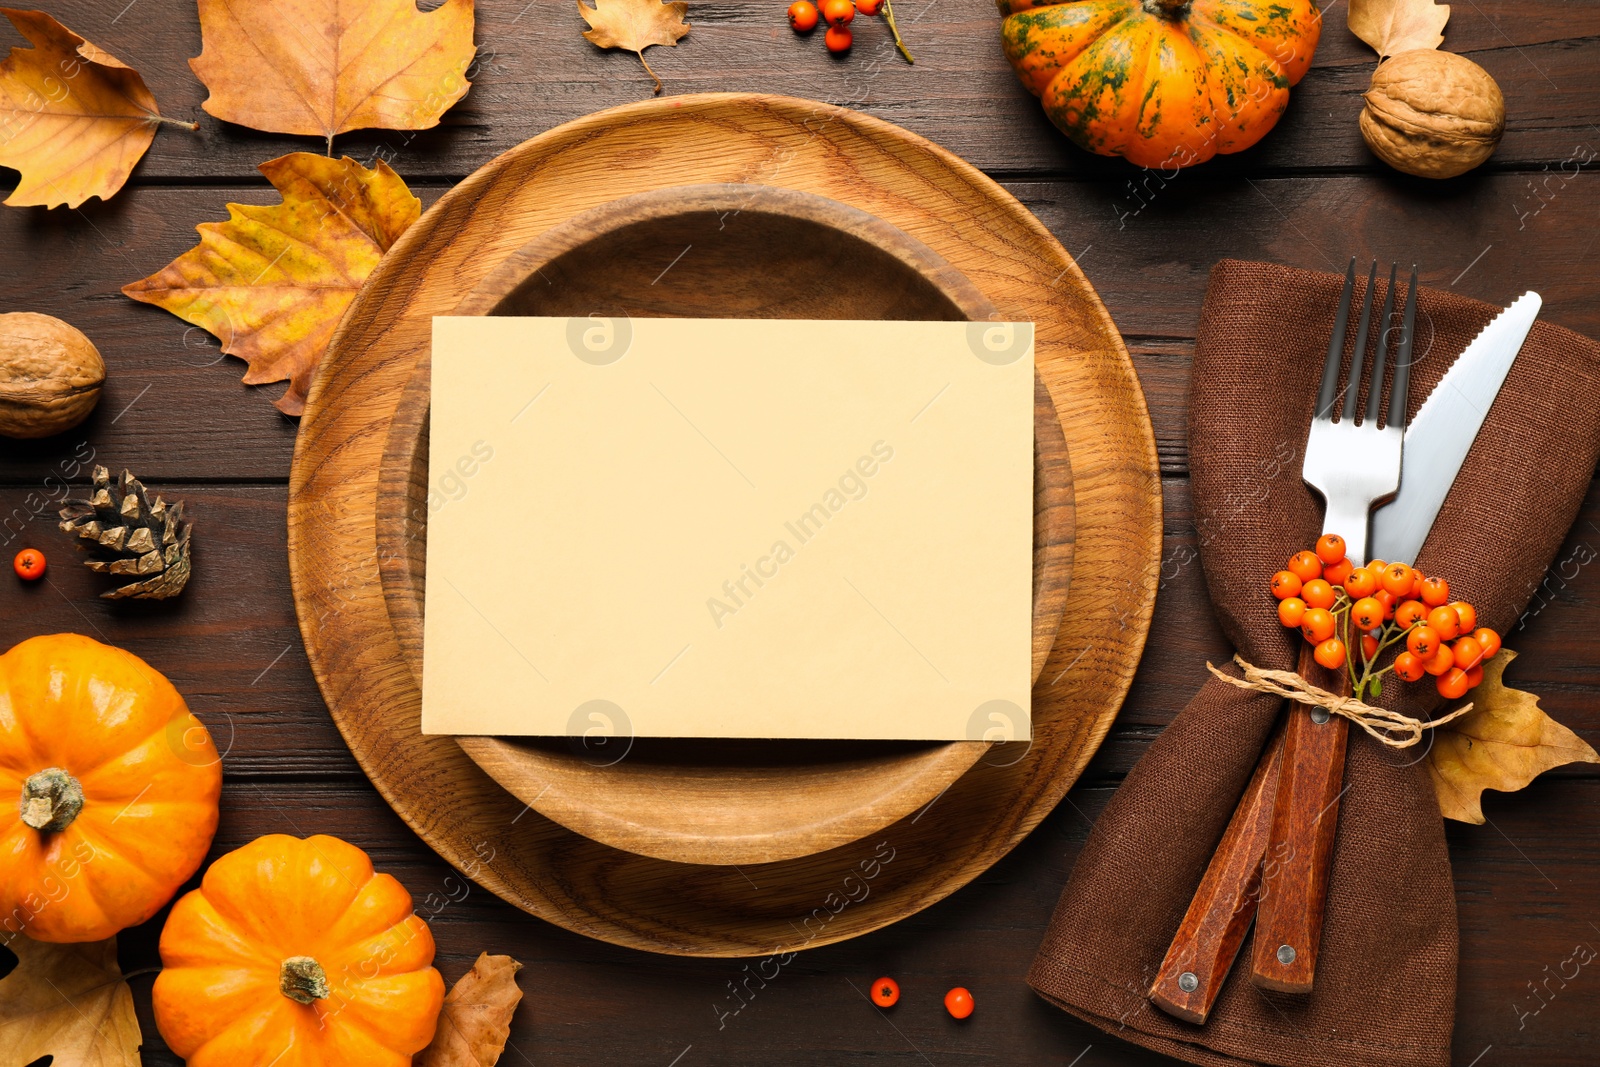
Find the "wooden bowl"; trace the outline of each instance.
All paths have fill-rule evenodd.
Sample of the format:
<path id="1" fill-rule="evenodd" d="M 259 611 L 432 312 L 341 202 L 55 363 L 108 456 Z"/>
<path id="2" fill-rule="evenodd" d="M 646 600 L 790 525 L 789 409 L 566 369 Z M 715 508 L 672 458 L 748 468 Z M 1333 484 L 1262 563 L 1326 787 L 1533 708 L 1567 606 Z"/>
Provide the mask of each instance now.
<path id="1" fill-rule="evenodd" d="M 720 184 L 667 188 L 628 196 L 579 214 L 523 246 L 465 296 L 455 314 L 948 320 L 989 320 L 996 309 L 966 278 L 920 241 L 867 213 L 818 195 L 768 186 Z M 620 738 L 599 759 L 569 739 L 458 737 L 460 747 L 511 794 L 540 813 L 594 840 L 655 858 L 696 864 L 755 864 L 801 857 L 863 838 L 928 804 L 970 768 L 990 746 L 982 741 L 948 743 Z M 420 679 L 426 534 L 428 366 L 425 360 L 410 380 L 392 423 L 381 469 L 377 535 L 385 598 L 399 644 Z M 1072 516 L 1058 501 L 1071 491 L 1065 441 L 1047 389 L 1036 387 L 1036 475 L 1033 675 L 1036 679 L 1055 639 L 1071 574 Z"/>

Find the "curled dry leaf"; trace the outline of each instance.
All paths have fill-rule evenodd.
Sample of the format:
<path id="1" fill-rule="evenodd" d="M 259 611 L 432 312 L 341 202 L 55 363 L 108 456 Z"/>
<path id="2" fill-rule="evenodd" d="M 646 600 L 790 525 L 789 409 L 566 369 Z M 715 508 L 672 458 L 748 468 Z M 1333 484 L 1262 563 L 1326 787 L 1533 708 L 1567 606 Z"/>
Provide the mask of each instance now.
<path id="1" fill-rule="evenodd" d="M 11 206 L 77 207 L 91 197 L 108 198 L 120 189 L 153 140 L 156 126 L 162 122 L 155 100 L 138 73 L 41 11 L 0 9 L 33 48 L 14 48 L 0 67 L 0 164 L 20 171 L 21 179 L 5 203 Z M 194 123 L 174 123 L 194 130 Z"/>
<path id="2" fill-rule="evenodd" d="M 510 1020 L 523 995 L 514 978 L 522 965 L 508 956 L 482 953 L 471 970 L 456 983 L 445 999 L 435 1036 L 417 1060 L 421 1067 L 492 1067 L 498 1060 L 508 1040 Z"/>
<path id="3" fill-rule="evenodd" d="M 1385 58 L 1416 49 L 1436 49 L 1443 41 L 1443 31 L 1450 14 L 1450 7 L 1430 0 L 1351 0 L 1348 10 L 1347 22 L 1349 29 Z"/>
<path id="4" fill-rule="evenodd" d="M 448 0 L 433 11 L 423 12 L 410 0 L 199 0 L 203 52 L 189 64 L 211 93 L 202 107 L 217 118 L 263 131 L 322 136 L 330 142 L 335 134 L 360 128 L 423 129 L 437 125 L 442 114 L 468 91 L 467 69 L 475 54 L 473 0 Z"/>
<path id="5" fill-rule="evenodd" d="M 689 5 L 684 1 L 663 3 L 658 0 L 596 0 L 592 8 L 578 0 L 578 9 L 591 28 L 582 35 L 600 48 L 619 48 L 634 51 L 654 81 L 654 94 L 660 94 L 663 84 L 643 56 L 644 49 L 653 45 L 674 46 L 691 28 L 684 20 Z"/>
<path id="6" fill-rule="evenodd" d="M 1474 706 L 1468 714 L 1436 730 L 1427 763 L 1444 817 L 1482 825 L 1481 793 L 1485 788 L 1509 792 L 1522 789 L 1543 771 L 1572 762 L 1600 762 L 1600 755 L 1570 730 L 1548 717 L 1539 707 L 1535 695 L 1504 686 L 1502 672 L 1516 654 L 1505 649 L 1484 665 L 1484 680 L 1468 695 Z"/>
<path id="7" fill-rule="evenodd" d="M 157 305 L 218 337 L 223 352 L 243 359 L 251 366 L 243 381 L 251 385 L 288 379 L 291 386 L 276 406 L 287 415 L 301 415 L 314 371 L 341 316 L 386 251 L 420 213 L 420 203 L 397 174 L 383 162 L 370 171 L 349 158 L 333 159 L 309 153 L 294 153 L 259 166 L 284 199 L 276 206 L 229 204 L 229 221 L 199 224 L 201 243 L 152 276 L 122 287 L 129 298 Z"/>
<path id="8" fill-rule="evenodd" d="M 4 946 L 17 956 L 17 967 L 0 982 L 0 1045 L 5 1051 L 5 1063 L 29 1064 L 48 1055 L 61 1067 L 139 1067 L 141 1036 L 130 991 L 118 967 L 115 939 L 81 944 L 51 944 L 16 935 Z"/>

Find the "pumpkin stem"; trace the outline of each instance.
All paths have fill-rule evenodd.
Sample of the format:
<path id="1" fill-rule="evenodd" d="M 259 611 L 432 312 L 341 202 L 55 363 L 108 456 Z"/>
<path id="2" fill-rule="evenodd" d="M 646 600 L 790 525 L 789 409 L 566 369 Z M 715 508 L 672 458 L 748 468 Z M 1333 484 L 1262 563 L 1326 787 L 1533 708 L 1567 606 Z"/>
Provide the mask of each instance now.
<path id="1" fill-rule="evenodd" d="M 1146 12 L 1152 15 L 1174 20 L 1184 17 L 1188 11 L 1191 0 L 1143 0 L 1143 6 Z"/>
<path id="2" fill-rule="evenodd" d="M 295 956 L 283 960 L 280 970 L 280 990 L 284 996 L 303 1005 L 312 1005 L 316 1000 L 326 999 L 330 994 L 325 971 L 315 959 L 305 956 Z"/>
<path id="3" fill-rule="evenodd" d="M 20 818 L 29 827 L 44 832 L 61 832 L 68 828 L 80 812 L 84 804 L 84 796 L 80 783 L 65 770 L 53 767 L 35 773 L 25 781 L 20 800 Z"/>

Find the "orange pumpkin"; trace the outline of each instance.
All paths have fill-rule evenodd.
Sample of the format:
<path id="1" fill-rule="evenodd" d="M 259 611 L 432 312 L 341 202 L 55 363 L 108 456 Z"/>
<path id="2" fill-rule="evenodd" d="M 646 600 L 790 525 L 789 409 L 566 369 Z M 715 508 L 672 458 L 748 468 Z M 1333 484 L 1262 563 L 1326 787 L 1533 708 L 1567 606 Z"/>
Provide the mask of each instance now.
<path id="1" fill-rule="evenodd" d="M 1321 31 L 1320 11 L 1308 0 L 999 0 L 1004 50 L 1022 82 L 1042 103 L 1050 120 L 1079 146 L 1102 155 L 1119 155 L 1142 167 L 1184 167 L 1250 147 L 1269 131 L 1287 106 L 1289 90 L 1307 71 Z"/>
<path id="2" fill-rule="evenodd" d="M 27 639 L 0 657 L 0 928 L 47 942 L 99 941 L 153 916 L 200 866 L 216 830 L 222 776 L 220 758 L 207 732 L 168 680 L 138 657 L 83 636 L 66 634 Z"/>
<path id="3" fill-rule="evenodd" d="M 156 1024 L 170 1047 L 193 1067 L 405 1067 L 432 1039 L 445 992 L 442 978 L 431 965 L 436 948 L 426 923 L 414 914 L 409 893 L 390 875 L 376 874 L 365 852 L 334 837 L 268 835 L 214 861 L 198 889 L 183 896 L 173 908 L 159 941 L 164 967 L 153 988 Z"/>

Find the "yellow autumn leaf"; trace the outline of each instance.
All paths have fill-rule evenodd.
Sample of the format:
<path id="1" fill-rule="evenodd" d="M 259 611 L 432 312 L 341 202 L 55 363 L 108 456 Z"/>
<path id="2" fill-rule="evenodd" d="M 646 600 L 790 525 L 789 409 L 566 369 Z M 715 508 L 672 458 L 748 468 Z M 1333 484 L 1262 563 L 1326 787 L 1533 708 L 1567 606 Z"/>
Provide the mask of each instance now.
<path id="1" fill-rule="evenodd" d="M 449 0 L 428 13 L 419 10 L 414 0 L 198 0 L 203 50 L 189 65 L 211 93 L 202 107 L 217 118 L 267 132 L 324 136 L 330 144 L 335 134 L 359 128 L 424 129 L 437 125 L 442 114 L 468 91 L 467 69 L 475 54 L 473 0 Z"/>
<path id="2" fill-rule="evenodd" d="M 455 984 L 445 999 L 434 1039 L 416 1060 L 421 1067 L 494 1067 L 509 1039 L 510 1020 L 522 996 L 515 977 L 522 965 L 509 956 L 481 953 L 473 968 Z"/>
<path id="3" fill-rule="evenodd" d="M 11 206 L 77 207 L 91 197 L 109 198 L 124 185 L 132 169 L 152 143 L 157 125 L 167 122 L 194 130 L 197 125 L 161 118 L 155 100 L 138 73 L 41 11 L 0 9 L 33 48 L 13 48 L 0 67 L 0 165 L 20 171 L 21 179 L 5 203 Z"/>
<path id="4" fill-rule="evenodd" d="M 420 214 L 420 203 L 397 174 L 381 161 L 373 171 L 348 158 L 337 159 L 299 152 L 260 165 L 260 169 L 282 196 L 282 204 L 272 206 L 228 204 L 229 221 L 197 225 L 201 243 L 153 275 L 122 287 L 128 297 L 163 308 L 218 337 L 224 352 L 248 362 L 247 385 L 289 380 L 289 389 L 276 405 L 287 415 L 301 415 L 313 373 L 341 316 L 386 251 Z"/>
<path id="5" fill-rule="evenodd" d="M 1443 31 L 1450 14 L 1450 7 L 1431 0 L 1350 0 L 1347 15 L 1348 28 L 1375 50 L 1382 59 L 1408 51 L 1437 49 L 1443 40 Z"/>
<path id="6" fill-rule="evenodd" d="M 582 32 L 585 38 L 602 49 L 619 48 L 634 51 L 654 81 L 654 94 L 660 94 L 663 84 L 643 56 L 644 49 L 653 45 L 676 46 L 677 42 L 690 31 L 690 26 L 683 20 L 688 8 L 686 0 L 663 2 L 659 0 L 594 0 L 595 7 L 589 7 L 578 0 L 579 12 L 592 29 Z"/>
<path id="7" fill-rule="evenodd" d="M 61 1067 L 139 1067 L 141 1036 L 130 991 L 119 969 L 115 939 L 81 944 L 48 944 L 17 935 L 5 945 L 19 958 L 16 968 L 0 982 L 0 1041 L 5 1063 L 29 1064 L 48 1055 Z"/>
<path id="8" fill-rule="evenodd" d="M 1480 804 L 1484 788 L 1508 792 L 1520 790 L 1543 771 L 1572 762 L 1600 762 L 1600 754 L 1567 728 L 1547 716 L 1538 706 L 1537 696 L 1504 686 L 1502 672 L 1517 653 L 1505 649 L 1485 664 L 1483 681 L 1467 695 L 1474 708 L 1466 715 L 1436 730 L 1427 764 L 1444 817 L 1478 825 L 1486 822 Z"/>

